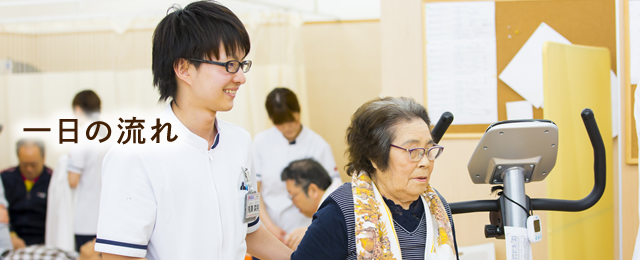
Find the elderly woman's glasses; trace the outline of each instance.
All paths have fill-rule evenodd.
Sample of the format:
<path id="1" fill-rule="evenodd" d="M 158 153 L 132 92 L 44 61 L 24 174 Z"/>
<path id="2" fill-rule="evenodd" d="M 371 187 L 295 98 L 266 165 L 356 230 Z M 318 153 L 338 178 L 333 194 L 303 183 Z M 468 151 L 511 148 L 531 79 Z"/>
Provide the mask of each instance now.
<path id="1" fill-rule="evenodd" d="M 189 60 L 211 64 L 217 65 L 225 67 L 227 72 L 232 73 L 237 73 L 241 67 L 244 73 L 248 73 L 250 69 L 252 64 L 252 61 L 248 60 L 242 61 L 243 62 L 236 60 L 230 60 L 226 62 L 220 62 L 207 60 L 197 59 L 190 58 Z"/>
<path id="2" fill-rule="evenodd" d="M 409 149 L 398 146 L 391 144 L 390 145 L 390 146 L 404 150 L 408 152 L 409 152 L 410 160 L 416 162 L 421 160 L 425 154 L 426 152 L 427 158 L 428 160 L 433 161 L 439 157 L 442 153 L 444 149 L 444 147 L 436 145 L 427 149 L 421 147 Z"/>

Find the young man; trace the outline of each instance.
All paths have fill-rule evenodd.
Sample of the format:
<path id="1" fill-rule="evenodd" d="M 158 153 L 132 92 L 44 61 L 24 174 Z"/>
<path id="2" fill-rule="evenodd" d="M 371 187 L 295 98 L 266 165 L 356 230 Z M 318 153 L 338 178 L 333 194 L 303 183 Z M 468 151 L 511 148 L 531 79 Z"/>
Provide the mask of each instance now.
<path id="1" fill-rule="evenodd" d="M 309 218 L 313 216 L 324 200 L 335 190 L 343 184 L 342 180 L 337 179 L 333 181 L 322 165 L 313 159 L 302 159 L 290 163 L 283 171 L 281 175 L 281 180 L 285 182 L 287 191 L 292 202 L 302 214 Z M 295 250 L 302 239 L 306 231 L 307 227 L 301 227 L 287 235 L 285 242 L 289 247 Z"/>
<path id="2" fill-rule="evenodd" d="M 303 127 L 300 120 L 300 105 L 294 92 L 286 88 L 275 88 L 268 94 L 265 104 L 269 117 L 275 126 L 256 135 L 254 145 L 254 158 L 258 180 L 258 186 L 262 196 L 263 207 L 260 213 L 261 220 L 270 232 L 284 242 L 286 235 L 301 227 L 306 228 L 311 222 L 311 218 L 302 215 L 287 196 L 284 182 L 280 179 L 280 175 L 285 167 L 293 161 L 306 158 L 312 158 L 321 163 L 332 179 L 340 179 L 331 148 L 327 142 L 319 135 L 307 127 Z"/>
<path id="3" fill-rule="evenodd" d="M 79 134 L 78 137 L 80 141 L 72 147 L 69 153 L 68 170 L 68 178 L 70 187 L 75 190 L 74 230 L 75 238 L 75 250 L 79 252 L 82 245 L 96 238 L 99 205 L 100 201 L 101 183 L 101 171 L 103 158 L 107 151 L 108 145 L 90 141 L 83 134 Z M 90 90 L 85 90 L 77 93 L 72 102 L 72 107 L 77 118 L 79 127 L 81 133 L 94 121 L 98 121 L 99 114 L 101 110 L 101 103 L 100 99 L 96 93 Z M 101 133 L 98 139 L 104 137 L 105 133 Z"/>
<path id="4" fill-rule="evenodd" d="M 96 251 L 103 252 L 103 259 L 147 259 L 162 260 L 185 259 L 243 259 L 246 252 L 264 259 L 289 259 L 292 251 L 270 234 L 260 223 L 259 218 L 244 217 L 257 213 L 254 207 L 249 207 L 246 202 L 255 203 L 255 196 L 249 199 L 247 194 L 256 190 L 255 177 L 252 165 L 250 135 L 244 129 L 216 118 L 216 112 L 230 110 L 239 87 L 246 81 L 244 73 L 249 71 L 252 62 L 243 60 L 250 49 L 249 37 L 242 23 L 230 10 L 216 3 L 202 1 L 192 3 L 167 15 L 156 28 L 153 39 L 152 67 L 155 85 L 159 88 L 162 100 L 173 99 L 159 118 L 160 126 L 169 123 L 159 136 L 162 140 L 146 140 L 145 144 L 116 145 L 105 157 L 103 165 L 103 181 L 96 247 Z"/>

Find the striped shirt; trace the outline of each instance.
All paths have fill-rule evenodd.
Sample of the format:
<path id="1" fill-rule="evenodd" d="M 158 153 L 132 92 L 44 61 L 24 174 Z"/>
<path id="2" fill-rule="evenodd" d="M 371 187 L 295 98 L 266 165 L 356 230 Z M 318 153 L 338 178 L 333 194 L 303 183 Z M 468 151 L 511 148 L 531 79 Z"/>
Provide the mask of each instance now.
<path id="1" fill-rule="evenodd" d="M 351 183 L 345 183 L 330 195 L 322 204 L 320 208 L 313 217 L 313 222 L 309 227 L 297 250 L 291 256 L 291 260 L 302 259 L 357 259 L 355 236 L 355 218 Z M 427 230 L 425 216 L 423 213 L 418 226 L 412 230 L 404 223 L 401 225 L 395 220 L 397 216 L 393 214 L 395 227 L 402 254 L 403 260 L 424 259 L 425 254 L 426 234 Z M 445 200 L 440 196 L 451 221 L 452 219 L 449 207 Z M 455 240 L 455 228 L 454 231 L 454 242 Z"/>

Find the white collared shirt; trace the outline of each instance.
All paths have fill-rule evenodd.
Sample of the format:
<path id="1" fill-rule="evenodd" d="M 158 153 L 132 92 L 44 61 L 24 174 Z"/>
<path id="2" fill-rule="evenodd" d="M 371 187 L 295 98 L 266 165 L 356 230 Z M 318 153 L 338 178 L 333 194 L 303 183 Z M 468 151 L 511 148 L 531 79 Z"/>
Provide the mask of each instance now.
<path id="1" fill-rule="evenodd" d="M 296 160 L 310 158 L 319 162 L 329 174 L 332 179 L 340 179 L 340 177 L 331 148 L 327 142 L 320 136 L 307 127 L 303 127 L 302 130 L 294 142 L 290 143 L 276 127 L 273 127 L 256 135 L 254 145 L 254 159 L 258 181 L 262 182 L 261 196 L 266 205 L 267 212 L 274 223 L 288 233 L 300 227 L 306 227 L 311 223 L 311 219 L 305 216 L 296 208 L 288 197 L 285 183 L 281 179 L 281 173 L 288 164 Z"/>
<path id="2" fill-rule="evenodd" d="M 166 141 L 166 128 L 162 131 L 160 144 L 150 141 L 153 132 L 146 133 L 146 144 L 115 145 L 105 157 L 103 167 L 103 182 L 97 238 L 96 251 L 134 257 L 145 257 L 150 260 L 199 259 L 205 257 L 212 259 L 243 259 L 246 253 L 246 234 L 259 229 L 259 219 L 249 224 L 243 223 L 244 201 L 246 190 L 239 190 L 244 178 L 242 168 L 251 169 L 252 191 L 256 189 L 251 153 L 251 139 L 249 133 L 240 127 L 217 119 L 216 124 L 218 134 L 210 150 L 206 140 L 190 132 L 176 117 L 169 104 L 160 118 L 161 124 L 171 122 L 171 135 L 179 135 L 175 142 Z"/>

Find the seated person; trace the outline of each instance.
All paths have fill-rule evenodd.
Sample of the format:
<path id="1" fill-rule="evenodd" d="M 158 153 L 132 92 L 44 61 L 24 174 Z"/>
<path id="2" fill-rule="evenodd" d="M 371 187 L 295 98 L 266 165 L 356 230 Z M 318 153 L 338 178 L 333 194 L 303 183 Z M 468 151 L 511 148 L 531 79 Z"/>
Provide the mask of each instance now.
<path id="1" fill-rule="evenodd" d="M 20 139 L 17 144 L 17 153 L 19 161 L 19 166 L 5 170 L 0 174 L 9 206 L 9 221 L 11 233 L 11 237 L 14 249 L 36 244 L 44 244 L 45 240 L 45 228 L 47 204 L 47 194 L 51 176 L 52 170 L 44 165 L 44 143 L 39 140 Z"/>
<path id="2" fill-rule="evenodd" d="M 429 184 L 435 161 L 444 148 L 433 142 L 429 127 L 430 121 L 425 108 L 411 99 L 387 97 L 370 101 L 361 106 L 352 117 L 351 123 L 347 130 L 347 139 L 349 159 L 347 174 L 352 176 L 352 182 L 344 184 L 328 196 L 316 213 L 312 222 L 291 259 L 402 259 L 406 260 L 421 259 L 457 259 L 457 249 L 452 218 L 448 204 Z"/>
<path id="3" fill-rule="evenodd" d="M 54 247 L 50 247 L 42 245 L 34 245 L 12 251 L 7 251 L 0 256 L 0 259 L 5 260 L 22 260 L 26 259 L 33 260 L 102 260 L 101 254 L 94 250 L 95 243 L 95 239 L 83 244 L 80 248 L 80 253 L 63 251 Z"/>
<path id="4" fill-rule="evenodd" d="M 11 241 L 11 237 L 9 229 L 9 217 L 7 207 L 8 209 L 8 203 L 4 194 L 4 188 L 2 184 L 1 177 L 0 179 L 0 253 L 9 250 L 13 249 L 13 245 Z"/>
<path id="5" fill-rule="evenodd" d="M 0 177 L 0 252 L 3 252 L 7 250 L 12 250 L 13 246 L 11 242 L 10 234 L 8 224 L 9 224 L 8 207 L 8 203 L 5 196 L 4 192 L 4 188 Z M 2 131 L 2 126 L 0 123 L 0 134 Z"/>
<path id="6" fill-rule="evenodd" d="M 322 165 L 313 159 L 304 159 L 291 162 L 283 171 L 281 175 L 281 180 L 285 181 L 287 190 L 292 203 L 298 208 L 301 213 L 307 217 L 311 218 L 323 201 L 335 190 L 343 184 L 342 182 L 337 179 L 332 182 L 332 179 Z M 304 235 L 307 227 L 301 227 L 288 234 L 285 238 L 285 243 L 291 248 L 295 250 L 300 241 Z"/>

